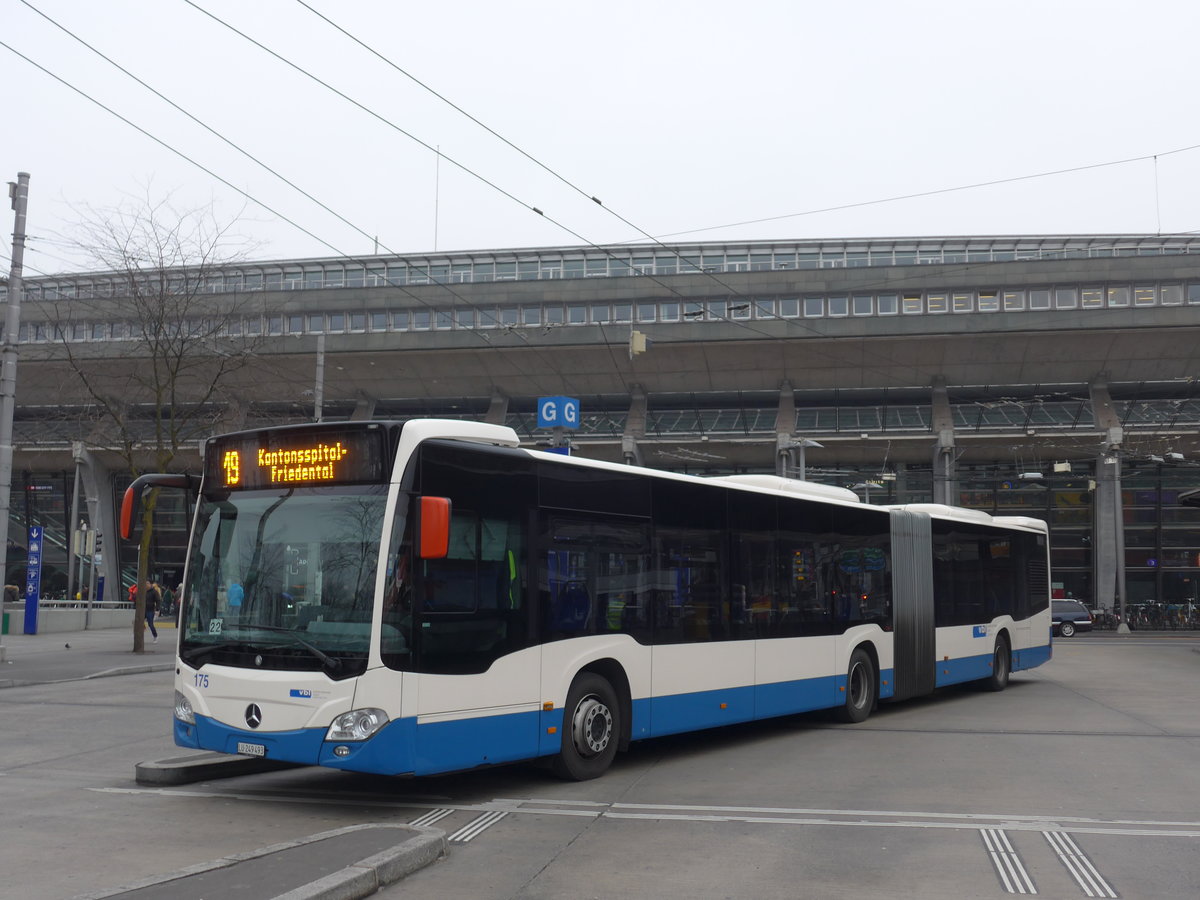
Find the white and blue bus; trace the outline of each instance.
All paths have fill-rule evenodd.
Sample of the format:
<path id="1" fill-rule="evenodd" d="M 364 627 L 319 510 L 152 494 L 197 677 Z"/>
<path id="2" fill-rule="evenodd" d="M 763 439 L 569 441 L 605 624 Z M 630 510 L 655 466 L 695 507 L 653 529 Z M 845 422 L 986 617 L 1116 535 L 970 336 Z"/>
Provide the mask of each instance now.
<path id="1" fill-rule="evenodd" d="M 944 685 L 973 681 L 1000 691 L 1013 671 L 1040 665 L 1052 655 L 1047 528 L 1042 521 L 925 504 L 889 507 L 866 506 L 847 490 L 763 475 L 702 478 L 521 449 L 513 429 L 480 423 L 419 419 L 402 422 L 350 422 L 278 427 L 214 437 L 206 443 L 203 476 L 142 475 L 125 495 L 123 529 L 144 487 L 182 486 L 197 493 L 178 636 L 174 737 L 181 746 L 380 774 L 423 775 L 545 757 L 563 778 L 598 777 L 630 741 L 825 708 L 850 723 L 865 720 L 877 703 L 924 695 Z"/>

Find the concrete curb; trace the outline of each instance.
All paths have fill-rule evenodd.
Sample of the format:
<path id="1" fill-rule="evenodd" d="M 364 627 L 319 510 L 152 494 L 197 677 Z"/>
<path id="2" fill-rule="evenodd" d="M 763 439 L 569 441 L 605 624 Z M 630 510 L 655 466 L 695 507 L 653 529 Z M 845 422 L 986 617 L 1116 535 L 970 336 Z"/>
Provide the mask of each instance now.
<path id="1" fill-rule="evenodd" d="M 368 829 L 392 829 L 409 836 L 394 847 L 352 864 L 308 884 L 274 897 L 274 900 L 357 900 L 370 895 L 445 856 L 449 850 L 445 833 L 437 829 L 406 825 L 380 824 L 363 824 L 341 828 L 192 866 L 168 876 L 147 879 L 111 890 L 74 896 L 73 900 L 104 900 L 142 889 L 164 885 L 192 876 L 210 872 L 333 837 Z"/>
<path id="2" fill-rule="evenodd" d="M 0 689 L 9 688 L 60 684 L 93 679 L 173 670 L 174 662 L 168 663 L 149 664 L 126 667 L 120 667 L 69 678 L 52 680 L 34 679 L 0 679 Z"/>
<path id="3" fill-rule="evenodd" d="M 71 680 L 86 680 L 124 675 L 141 674 L 149 672 L 168 671 L 174 669 L 175 662 L 147 664 L 125 667 L 118 667 L 86 675 L 78 679 L 68 679 Z"/>
<path id="4" fill-rule="evenodd" d="M 406 828 L 420 832 L 390 850 L 376 854 L 310 884 L 278 896 L 275 900 L 357 900 L 371 895 L 381 888 L 395 882 L 445 856 L 448 849 L 445 833 L 439 830 L 418 828 L 413 826 L 393 826 Z"/>
<path id="5" fill-rule="evenodd" d="M 198 781 L 275 771 L 300 766 L 295 763 L 215 752 L 205 752 L 187 756 L 139 763 L 135 767 L 135 781 L 142 785 L 167 786 L 193 783 Z"/>

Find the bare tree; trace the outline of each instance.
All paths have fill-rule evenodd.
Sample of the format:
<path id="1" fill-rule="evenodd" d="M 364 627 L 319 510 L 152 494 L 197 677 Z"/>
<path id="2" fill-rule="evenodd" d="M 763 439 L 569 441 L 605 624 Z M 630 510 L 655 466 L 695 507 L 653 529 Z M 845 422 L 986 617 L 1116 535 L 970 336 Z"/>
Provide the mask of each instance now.
<path id="1" fill-rule="evenodd" d="M 103 210 L 85 208 L 71 242 L 96 265 L 91 295 L 57 299 L 49 307 L 58 358 L 64 361 L 74 388 L 84 402 L 85 416 L 95 424 L 88 443 L 118 453 L 134 477 L 146 471 L 170 472 L 180 452 L 210 434 L 234 397 L 229 393 L 237 372 L 250 364 L 261 338 L 242 334 L 241 321 L 250 304 L 246 295 L 226 290 L 222 273 L 245 257 L 250 247 L 232 230 L 236 222 L 218 223 L 211 207 L 179 210 L 168 199 L 146 199 Z M 142 506 L 137 585 L 148 582 L 156 490 Z M 144 652 L 145 591 L 138 589 L 133 622 L 133 652 Z M 79 342 L 80 332 L 102 323 L 115 330 L 107 342 Z"/>

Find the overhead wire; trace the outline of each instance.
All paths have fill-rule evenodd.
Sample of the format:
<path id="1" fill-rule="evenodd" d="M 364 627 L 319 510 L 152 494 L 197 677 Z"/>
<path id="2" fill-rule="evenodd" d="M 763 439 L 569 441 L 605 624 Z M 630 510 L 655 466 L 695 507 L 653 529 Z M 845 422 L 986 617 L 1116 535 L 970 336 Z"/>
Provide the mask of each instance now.
<path id="1" fill-rule="evenodd" d="M 183 0 L 190 6 L 302 75 L 350 103 L 357 108 L 411 140 L 524 208 L 537 214 L 583 243 L 612 259 L 618 259 L 610 248 L 594 243 L 564 223 L 549 215 L 533 204 L 523 200 L 484 176 L 393 122 L 385 116 L 367 106 L 198 4 L 193 0 Z M 764 337 L 775 337 L 746 323 L 727 317 L 720 317 L 725 321 L 751 333 Z M 650 280 L 683 302 L 690 301 L 674 287 L 662 281 L 655 275 L 647 275 Z M 701 271 L 696 273 L 710 278 L 732 295 L 751 302 L 736 289 L 717 278 L 714 274 Z M 816 335 L 821 334 L 807 323 L 792 321 L 793 326 Z M 602 328 L 601 336 L 611 353 L 611 343 Z M 816 351 L 832 361 L 837 358 L 834 354 Z M 580 193 L 589 197 L 583 189 L 573 188 Z M 675 256 L 680 255 L 676 249 L 668 248 Z"/>
<path id="2" fill-rule="evenodd" d="M 678 250 L 663 243 L 650 233 L 607 205 L 594 194 L 579 186 L 556 170 L 504 136 L 459 105 L 399 65 L 394 61 L 309 4 L 306 0 L 294 1 L 366 51 L 459 113 L 579 195 L 593 203 L 618 220 L 674 256 L 681 258 Z"/>
<path id="3" fill-rule="evenodd" d="M 27 270 L 38 276 L 53 277 L 31 265 L 26 261 L 22 261 L 22 268 L 23 272 Z M 0 250 L 0 259 L 11 265 L 12 259 L 8 253 Z M 7 285 L 9 278 L 9 273 L 0 273 L 0 279 Z M 31 251 L 31 248 L 27 239 L 26 249 Z"/>
<path id="4" fill-rule="evenodd" d="M 129 77 L 226 144 L 256 164 L 366 238 L 374 239 L 370 234 L 334 210 L 307 191 L 176 103 L 108 56 L 25 0 L 20 0 L 23 4 Z M 347 259 L 357 259 L 340 251 L 332 245 L 322 241 L 328 247 Z M 273 210 L 243 192 L 243 196 L 277 215 Z M 399 252 L 384 246 L 389 253 L 399 256 Z M 285 217 L 281 217 L 290 224 L 295 224 Z M 455 293 L 458 299 L 466 301 Z"/>
<path id="5" fill-rule="evenodd" d="M 244 156 L 368 239 L 372 236 L 302 188 L 188 111 L 26 0 L 20 0 L 24 5 L 113 66 L 195 123 Z M 60 78 L 8 46 L 4 45 L 18 55 L 119 118 L 235 190 L 239 189 L 160 140 Z M 239 191 L 243 196 L 317 240 L 340 256 L 353 261 L 366 263 L 364 259 L 345 253 L 244 191 Z M 436 308 L 401 285 L 386 279 L 389 283 L 436 314 Z M 468 301 L 443 282 L 439 281 L 427 269 L 423 272 L 434 284 L 445 289 L 465 305 Z M 487 343 L 491 340 L 488 333 L 475 329 L 458 329 L 473 331 Z M 528 344 L 528 338 L 515 329 L 505 329 L 513 332 L 519 339 Z M 380 243 L 388 253 L 397 256 L 402 254 Z M 492 318 L 497 325 L 502 325 L 493 313 Z M 480 310 L 480 315 L 487 315 L 486 310 Z M 557 373 L 566 380 L 563 373 Z M 422 271 L 420 267 L 410 267 Z"/>
<path id="6" fill-rule="evenodd" d="M 124 74 L 221 141 L 274 176 L 367 239 L 372 239 L 372 236 L 301 187 L 169 98 L 132 72 L 69 29 L 26 0 L 18 1 Z"/>
<path id="7" fill-rule="evenodd" d="M 227 187 L 291 225 L 317 242 L 333 251 L 337 256 L 346 256 L 341 250 L 288 217 L 229 181 L 191 157 L 157 137 L 148 131 L 32 59 L 0 39 L 0 47 L 3 47 L 71 90 L 161 146 L 212 177 Z"/>
<path id="8" fill-rule="evenodd" d="M 591 201 L 653 243 L 682 260 L 679 250 L 663 243 L 659 238 L 678 236 L 723 228 L 764 222 L 918 198 L 1076 172 L 1125 164 L 1153 159 L 1157 167 L 1159 157 L 1183 153 L 1200 148 L 1200 144 L 1135 157 L 981 182 L 887 198 L 883 198 L 771 217 L 656 236 L 649 233 L 602 202 L 593 194 L 575 184 L 560 173 L 499 133 L 494 129 L 345 28 L 303 0 L 294 0 L 300 5 L 384 63 L 435 97 L 449 106 L 580 195 Z M 1175 234 L 1192 234 L 1194 230 Z M 729 288 L 736 295 L 736 289 Z"/>
<path id="9" fill-rule="evenodd" d="M 279 53 L 198 4 L 193 0 L 183 0 L 187 4 L 302 75 L 350 103 L 357 108 L 421 146 L 515 203 L 538 215 L 584 244 L 613 259 L 617 258 L 610 249 L 594 242 L 533 204 L 524 200 L 427 142 L 397 124 L 314 74 L 302 66 Z M 725 289 L 736 295 L 736 289 L 716 279 L 713 273 L 698 272 L 713 278 Z M 656 280 L 654 276 L 648 276 L 667 291 L 682 297 L 670 286 Z M 592 200 L 596 200 L 580 188 L 571 185 L 574 190 Z M 496 133 L 473 117 L 463 113 L 492 133 Z M 679 255 L 675 248 L 665 247 L 674 255 Z M 556 177 L 568 184 L 565 179 L 555 173 Z M 598 204 L 607 211 L 613 212 L 602 204 Z M 510 146 L 516 146 L 501 137 Z M 538 163 L 549 171 L 548 167 Z M 622 219 L 633 227 L 632 223 Z"/>
<path id="10" fill-rule="evenodd" d="M 515 151 L 576 193 L 600 207 L 607 213 L 634 230 L 682 263 L 687 263 L 678 247 L 669 246 L 603 202 L 594 194 L 577 185 L 550 166 L 504 136 L 456 103 L 396 63 L 391 59 L 303 0 L 296 0 L 297 3 L 366 51 L 474 123 L 507 146 Z M 707 277 L 734 296 L 743 297 L 737 289 L 701 267 L 696 273 Z M 595 249 L 606 252 L 610 259 L 616 257 L 604 247 L 598 245 L 567 229 L 574 236 Z M 686 299 L 670 286 L 655 280 L 664 289 L 679 296 L 681 300 Z M 744 327 L 744 323 L 726 319 L 734 324 Z"/>
<path id="11" fill-rule="evenodd" d="M 369 260 L 345 252 L 243 189 L 238 187 L 212 170 L 135 123 L 81 89 L 30 58 L 0 39 L 0 45 L 71 90 L 161 146 L 217 180 L 248 200 L 279 218 L 334 252 L 340 258 L 366 265 Z M 389 285 L 399 290 L 435 314 L 440 309 L 401 285 L 389 281 Z M 469 302 L 446 284 L 435 280 L 431 278 L 437 286 L 445 289 L 464 304 Z M 471 331 L 486 343 L 492 343 L 489 333 L 479 329 L 458 329 Z M 519 339 L 528 344 L 528 338 L 517 329 L 505 329 L 511 331 Z M 391 251 L 395 255 L 401 255 Z"/>
<path id="12" fill-rule="evenodd" d="M 496 137 L 541 167 L 558 179 L 569 186 L 578 193 L 604 208 L 608 212 L 657 243 L 676 256 L 681 258 L 678 248 L 667 247 L 658 240 L 614 211 L 604 206 L 598 199 L 564 178 L 552 169 L 515 145 L 477 119 L 399 67 L 331 20 L 315 10 L 302 0 L 297 0 L 303 6 L 315 15 L 321 18 L 363 47 L 433 94 L 444 102 L 448 104 Z M 130 73 L 97 50 L 73 34 L 26 1 L 22 0 L 24 4 L 70 35 L 138 82 L 144 87 L 151 91 L 168 103 L 364 236 L 371 237 L 364 231 L 356 226 L 286 178 L 174 103 L 140 79 Z M 365 111 L 385 122 L 406 136 L 415 141 L 427 149 L 435 149 L 423 141 L 319 79 L 308 72 L 217 17 L 190 0 L 185 0 L 199 11 L 202 12 L 275 57 Z M 542 210 L 517 198 L 489 180 L 484 178 L 450 157 L 446 157 L 451 163 L 478 178 L 489 186 L 530 210 L 548 219 L 551 223 L 557 225 L 587 245 L 606 253 L 610 258 L 614 258 L 612 252 L 591 242 L 562 223 L 548 216 Z M 275 215 L 317 240 L 344 258 L 356 261 L 363 261 L 359 258 L 340 251 L 301 226 L 262 203 L 245 192 L 238 189 L 209 170 L 185 156 L 183 157 L 220 181 Z M 931 192 L 925 192 L 921 194 L 907 195 L 908 197 L 926 196 L 933 193 L 943 193 L 951 190 L 963 190 L 986 185 L 1004 183 L 1008 181 L 1021 180 L 1022 178 L 1044 177 L 1053 174 L 1058 174 L 1062 172 L 1078 171 L 1086 168 L 1096 168 L 1103 165 L 1115 165 L 1121 162 L 1129 162 L 1130 160 L 1118 161 L 1094 166 L 1076 167 L 1075 169 L 1060 170 L 1059 173 L 1041 173 L 1033 176 L 1023 176 L 1017 179 L 1005 179 Z M 775 336 L 754 327 L 744 322 L 726 316 L 717 316 L 718 320 L 723 320 L 749 331 L 766 337 L 774 337 Z M 732 295 L 741 299 L 745 299 L 749 304 L 751 301 L 734 288 L 718 279 L 712 273 L 696 273 L 712 276 L 713 280 Z M 691 302 L 671 286 L 659 280 L 655 276 L 649 276 L 653 282 L 685 302 Z M 843 207 L 834 207 L 829 209 L 851 208 L 855 206 L 870 205 L 870 203 L 891 202 L 902 199 L 906 197 L 887 198 L 877 201 L 870 201 L 862 204 L 848 204 Z M 433 283 L 446 288 L 451 294 L 464 303 L 468 302 L 449 287 L 432 276 L 432 273 L 426 273 Z M 803 330 L 813 334 L 819 333 L 806 323 L 784 319 Z M 156 141 L 159 140 L 119 115 L 98 103 L 108 111 Z M 423 304 L 429 306 L 422 298 L 417 297 L 400 285 L 392 284 Z M 1194 148 L 1181 148 L 1177 150 L 1167 151 L 1167 153 L 1183 152 Z M 34 65 L 56 78 L 57 76 L 35 63 Z M 610 343 L 602 328 L 602 337 L 607 345 Z M 791 215 L 801 215 L 819 212 L 819 210 L 810 211 L 810 213 L 800 213 Z M 67 86 L 82 94 L 78 89 L 69 84 Z M 17 54 L 28 61 L 33 62 L 19 53 Z M 385 248 L 399 257 L 400 254 L 395 254 L 395 251 Z M 714 313 L 708 312 L 710 319 L 713 317 Z M 680 232 L 676 234 L 685 234 L 694 232 Z M 787 216 L 773 217 L 772 218 L 787 218 Z M 83 94 L 87 99 L 92 100 L 88 95 Z M 13 48 L 3 45 L 12 51 Z M 439 157 L 445 155 L 438 152 Z M 759 221 L 769 221 L 770 219 L 764 219 Z M 417 271 L 420 271 L 419 267 L 414 267 Z M 168 146 L 168 149 L 178 152 Z M 1137 159 L 1144 159 L 1149 157 L 1142 157 Z M 523 335 L 519 335 L 527 341 Z M 631 327 L 634 324 L 631 320 Z M 699 229 L 697 231 L 709 229 Z M 1158 155 L 1167 155 L 1166 153 Z M 473 329 L 465 329 L 465 330 L 473 330 Z M 485 335 L 484 338 L 487 339 Z"/>
<path id="13" fill-rule="evenodd" d="M 298 4 L 376 58 L 471 121 L 581 196 L 591 201 L 659 247 L 672 254 L 681 262 L 685 262 L 679 248 L 666 246 L 662 241 L 601 202 L 597 196 L 575 184 L 553 168 L 517 145 L 456 103 L 408 71 L 304 0 L 295 0 Z M 981 187 L 1138 161 L 1153 158 L 1157 166 L 1158 156 L 1185 152 L 1200 146 L 1196 145 L 1152 155 L 1086 166 L 1080 166 L 1053 172 L 992 181 L 893 198 L 888 198 L 831 208 L 827 211 L 864 206 Z M 753 300 L 701 267 L 699 274 L 707 275 L 731 295 L 752 304 Z M 760 334 L 764 333 L 738 320 L 719 315 L 719 319 Z M 786 320 L 810 333 L 816 333 L 815 329 L 798 320 Z M 653 278 L 652 280 L 686 302 L 685 298 L 671 287 Z"/>
<path id="14" fill-rule="evenodd" d="M 791 213 L 664 234 L 659 237 L 676 237 L 704 232 L 764 223 L 806 216 L 847 210 L 962 191 L 1013 183 L 1139 162 L 1200 149 L 1200 144 L 1157 153 L 1049 171 L 906 194 Z"/>

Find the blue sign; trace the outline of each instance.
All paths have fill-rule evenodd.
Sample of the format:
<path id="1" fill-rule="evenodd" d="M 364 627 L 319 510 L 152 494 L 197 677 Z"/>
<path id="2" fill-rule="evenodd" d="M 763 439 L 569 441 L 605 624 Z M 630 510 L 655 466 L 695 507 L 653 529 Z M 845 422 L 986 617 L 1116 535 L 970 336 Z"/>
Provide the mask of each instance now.
<path id="1" fill-rule="evenodd" d="M 988 630 L 987 626 L 983 625 L 976 625 L 973 629 L 973 637 L 978 638 L 987 636 Z"/>
<path id="2" fill-rule="evenodd" d="M 30 526 L 29 532 L 25 594 L 25 611 L 24 634 L 37 635 L 38 603 L 40 596 L 40 583 L 42 563 L 42 546 L 43 530 L 41 526 Z"/>
<path id="3" fill-rule="evenodd" d="M 578 399 L 562 396 L 539 398 L 537 410 L 537 428 L 552 428 L 561 427 L 578 430 L 580 422 L 580 405 Z"/>

